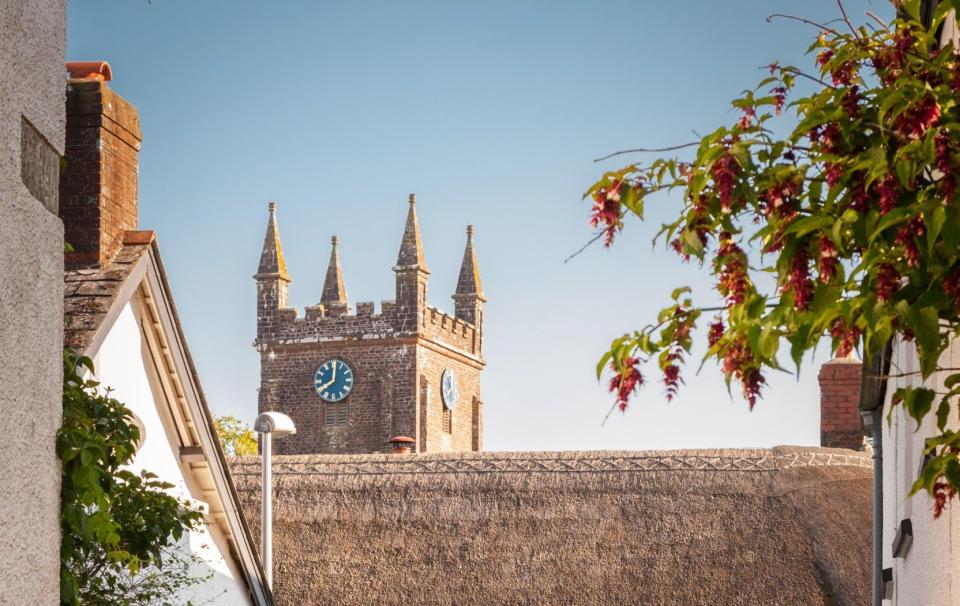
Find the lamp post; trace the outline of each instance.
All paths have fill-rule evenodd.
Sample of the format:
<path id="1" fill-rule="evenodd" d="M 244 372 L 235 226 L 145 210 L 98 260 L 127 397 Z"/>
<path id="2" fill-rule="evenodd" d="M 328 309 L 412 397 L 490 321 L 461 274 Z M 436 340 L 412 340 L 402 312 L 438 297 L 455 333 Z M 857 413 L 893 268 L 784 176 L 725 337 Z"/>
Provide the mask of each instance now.
<path id="1" fill-rule="evenodd" d="M 262 560 L 267 584 L 272 590 L 272 479 L 271 475 L 272 439 L 291 435 L 296 433 L 296 428 L 291 418 L 279 412 L 269 411 L 261 414 L 255 419 L 254 428 L 260 435 L 260 441 L 262 457 L 262 482 L 261 507 L 262 511 L 261 532 L 261 546 Z"/>

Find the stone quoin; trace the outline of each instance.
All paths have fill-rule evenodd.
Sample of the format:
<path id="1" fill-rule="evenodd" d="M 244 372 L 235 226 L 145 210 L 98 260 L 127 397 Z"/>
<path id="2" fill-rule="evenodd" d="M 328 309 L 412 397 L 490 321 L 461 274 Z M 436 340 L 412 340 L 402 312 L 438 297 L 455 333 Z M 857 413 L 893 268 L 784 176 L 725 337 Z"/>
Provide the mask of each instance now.
<path id="1" fill-rule="evenodd" d="M 291 415 L 299 431 L 276 444 L 277 454 L 348 454 L 390 452 L 389 439 L 400 434 L 414 438 L 413 452 L 482 451 L 483 406 L 480 393 L 480 377 L 485 364 L 482 352 L 484 296 L 473 241 L 473 229 L 470 225 L 454 299 L 453 316 L 427 304 L 428 270 L 424 255 L 414 197 L 411 193 L 404 231 L 395 267 L 395 299 L 382 301 L 380 313 L 376 313 L 373 302 L 358 302 L 352 314 L 340 262 L 339 244 L 335 235 L 320 303 L 305 308 L 303 317 L 286 303 L 290 279 L 282 250 L 275 203 L 269 204 L 269 219 L 257 274 L 257 335 L 254 344 L 262 359 L 258 412 L 276 410 Z"/>

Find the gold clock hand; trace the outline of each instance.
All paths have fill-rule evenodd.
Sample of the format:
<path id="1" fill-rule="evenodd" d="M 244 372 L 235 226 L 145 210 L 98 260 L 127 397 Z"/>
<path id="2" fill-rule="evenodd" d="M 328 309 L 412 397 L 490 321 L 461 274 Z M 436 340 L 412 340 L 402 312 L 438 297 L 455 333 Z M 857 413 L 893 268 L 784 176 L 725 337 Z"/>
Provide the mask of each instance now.
<path id="1" fill-rule="evenodd" d="M 324 391 L 334 383 L 336 379 L 336 363 L 331 364 L 332 370 L 331 380 L 328 382 L 322 385 L 317 388 L 318 391 Z"/>

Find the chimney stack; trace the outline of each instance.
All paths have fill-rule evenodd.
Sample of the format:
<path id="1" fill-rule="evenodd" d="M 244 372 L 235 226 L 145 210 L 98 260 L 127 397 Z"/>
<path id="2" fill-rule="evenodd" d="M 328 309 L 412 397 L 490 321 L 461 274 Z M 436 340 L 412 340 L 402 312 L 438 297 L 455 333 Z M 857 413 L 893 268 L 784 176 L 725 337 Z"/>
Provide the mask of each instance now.
<path id="1" fill-rule="evenodd" d="M 66 96 L 66 121 L 65 166 L 60 178 L 60 216 L 64 223 L 65 240 L 74 250 L 66 255 L 66 268 L 95 268 L 107 265 L 121 246 L 125 230 L 137 230 L 138 154 L 142 137 L 136 108 L 110 89 L 106 83 L 113 78 L 107 62 L 68 62 L 66 66 L 69 73 Z"/>
<path id="2" fill-rule="evenodd" d="M 820 403 L 820 414 L 821 446 L 841 448 L 861 449 L 865 434 L 859 412 L 859 406 L 861 382 L 861 362 L 850 357 L 834 359 L 822 365 L 819 374 L 819 381 L 821 394 Z"/>

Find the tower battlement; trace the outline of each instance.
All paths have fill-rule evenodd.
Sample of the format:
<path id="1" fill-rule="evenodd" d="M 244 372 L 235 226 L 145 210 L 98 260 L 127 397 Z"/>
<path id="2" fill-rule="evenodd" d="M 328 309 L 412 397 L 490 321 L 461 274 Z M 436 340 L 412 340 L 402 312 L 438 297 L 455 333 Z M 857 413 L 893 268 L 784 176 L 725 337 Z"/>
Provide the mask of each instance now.
<path id="1" fill-rule="evenodd" d="M 395 303 L 391 300 L 381 302 L 381 313 L 375 313 L 374 302 L 358 302 L 354 313 L 337 309 L 331 316 L 325 304 L 304 307 L 302 316 L 297 308 L 278 308 L 274 320 L 265 323 L 254 344 L 258 349 L 273 344 L 287 344 L 345 340 L 362 340 L 411 337 L 423 339 L 455 349 L 463 354 L 482 361 L 480 332 L 473 324 L 430 305 L 421 314 L 422 318 L 416 330 L 404 330 L 410 327 L 398 320 Z"/>
<path id="2" fill-rule="evenodd" d="M 266 236 L 257 273 L 257 334 L 254 345 L 261 356 L 260 411 L 279 410 L 291 415 L 299 427 L 297 435 L 283 441 L 279 451 L 290 454 L 379 452 L 387 450 L 386 440 L 398 434 L 414 437 L 417 451 L 482 449 L 482 405 L 479 392 L 479 375 L 485 365 L 482 350 L 484 296 L 482 292 L 471 227 L 467 227 L 467 241 L 454 299 L 455 312 L 451 315 L 427 303 L 428 272 L 412 193 L 405 226 L 395 266 L 395 299 L 382 301 L 379 314 L 371 301 L 359 302 L 351 310 L 340 261 L 338 237 L 332 237 L 330 258 L 319 303 L 299 310 L 286 305 L 290 282 L 280 241 L 275 204 L 271 203 Z"/>

